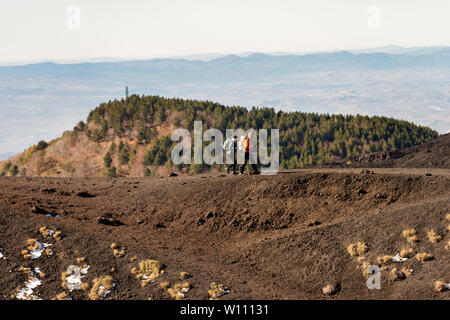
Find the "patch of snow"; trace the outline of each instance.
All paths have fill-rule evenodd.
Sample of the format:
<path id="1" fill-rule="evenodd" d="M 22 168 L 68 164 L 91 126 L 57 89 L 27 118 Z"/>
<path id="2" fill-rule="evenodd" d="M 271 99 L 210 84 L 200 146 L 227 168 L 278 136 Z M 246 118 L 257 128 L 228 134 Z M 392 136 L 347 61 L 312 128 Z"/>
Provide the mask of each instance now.
<path id="1" fill-rule="evenodd" d="M 6 259 L 2 252 L 2 250 L 4 249 L 0 248 L 0 259 Z"/>
<path id="2" fill-rule="evenodd" d="M 33 295 L 33 289 L 34 289 L 42 284 L 42 281 L 38 279 L 35 275 L 40 273 L 40 269 L 38 268 L 33 269 L 35 270 L 30 270 L 30 279 L 25 282 L 25 286 L 21 288 L 18 292 L 16 296 L 17 299 L 24 300 L 43 300 L 37 296 Z"/>
<path id="3" fill-rule="evenodd" d="M 445 283 L 444 287 L 446 290 L 450 290 L 450 283 L 446 284 Z"/>
<path id="4" fill-rule="evenodd" d="M 42 244 L 38 241 L 36 241 L 36 243 L 38 246 L 38 248 L 33 250 L 34 251 L 30 252 L 31 256 L 31 259 L 35 259 L 39 258 L 42 254 L 42 253 L 45 249 L 46 248 L 52 245 L 53 244 L 43 243 Z"/>
<path id="5" fill-rule="evenodd" d="M 397 254 L 392 258 L 392 262 L 403 262 L 409 259 L 407 258 L 403 258 L 398 254 Z"/>
<path id="6" fill-rule="evenodd" d="M 185 287 L 181 288 L 181 290 L 177 291 L 177 295 L 181 296 L 183 299 L 185 296 L 185 292 L 186 294 L 189 290 L 189 287 Z"/>
<path id="7" fill-rule="evenodd" d="M 220 296 L 218 297 L 222 296 L 226 294 L 229 294 L 230 292 L 230 290 L 224 290 L 224 292 L 219 294 L 218 296 Z"/>
<path id="8" fill-rule="evenodd" d="M 142 275 L 141 280 L 146 280 L 150 278 L 151 276 Z M 154 280 L 153 280 L 148 283 L 152 284 L 156 281 Z"/>
<path id="9" fill-rule="evenodd" d="M 78 290 L 81 289 L 81 276 L 77 275 L 72 275 L 66 278 L 67 286 L 70 291 L 73 291 L 74 289 Z"/>
<path id="10" fill-rule="evenodd" d="M 45 216 L 49 217 L 60 218 L 60 216 L 58 215 L 52 216 L 54 215 L 49 214 L 45 214 Z"/>
<path id="11" fill-rule="evenodd" d="M 229 294 L 230 292 L 230 290 L 225 290 L 222 292 L 217 293 L 217 297 L 220 297 L 226 294 Z"/>
<path id="12" fill-rule="evenodd" d="M 66 279 L 68 289 L 71 291 L 81 289 L 82 277 L 83 279 L 85 274 L 86 275 L 90 267 L 91 266 L 88 266 L 82 269 L 79 266 L 75 265 L 70 265 L 67 269 L 66 273 L 70 274 Z"/>

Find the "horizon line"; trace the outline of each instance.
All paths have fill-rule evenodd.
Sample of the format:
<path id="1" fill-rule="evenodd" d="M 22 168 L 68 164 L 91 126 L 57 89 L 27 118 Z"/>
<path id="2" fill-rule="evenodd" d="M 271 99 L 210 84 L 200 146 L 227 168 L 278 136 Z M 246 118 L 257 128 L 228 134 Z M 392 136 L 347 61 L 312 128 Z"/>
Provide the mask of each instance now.
<path id="1" fill-rule="evenodd" d="M 74 59 L 42 59 L 23 61 L 0 62 L 0 67 L 25 66 L 30 65 L 47 63 L 62 64 L 99 63 L 132 62 L 131 61 L 166 60 L 204 61 L 202 62 L 212 61 L 223 57 L 232 56 L 247 57 L 256 54 L 275 56 L 297 55 L 297 56 L 317 54 L 330 53 L 347 52 L 355 54 L 374 53 L 401 54 L 405 54 L 403 53 L 387 52 L 382 50 L 392 49 L 403 50 L 425 49 L 436 48 L 450 48 L 450 46 L 446 45 L 420 46 L 410 46 L 412 47 L 393 45 L 384 45 L 386 46 L 381 46 L 358 49 L 342 49 L 330 50 L 308 51 L 269 51 L 271 52 L 256 51 L 233 53 L 195 53 L 183 55 L 153 56 L 155 57 L 98 57 Z M 381 50 L 379 51 L 372 51 L 374 50 Z"/>

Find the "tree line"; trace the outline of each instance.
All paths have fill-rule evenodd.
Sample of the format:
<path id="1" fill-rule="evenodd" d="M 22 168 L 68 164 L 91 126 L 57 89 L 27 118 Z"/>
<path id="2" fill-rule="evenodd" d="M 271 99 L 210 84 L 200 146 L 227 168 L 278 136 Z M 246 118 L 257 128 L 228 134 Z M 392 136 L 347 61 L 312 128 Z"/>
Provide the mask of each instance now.
<path id="1" fill-rule="evenodd" d="M 131 95 L 129 98 L 103 103 L 89 113 L 86 124 L 80 122 L 73 130 L 84 131 L 89 138 L 95 141 L 109 141 L 115 137 L 125 137 L 136 139 L 138 144 L 147 146 L 144 162 L 144 166 L 170 166 L 170 154 L 173 144 L 169 136 L 158 135 L 157 127 L 163 124 L 172 124 L 174 128 L 181 127 L 193 131 L 194 120 L 203 121 L 204 129 L 216 128 L 224 132 L 227 128 L 258 129 L 278 128 L 280 132 L 280 167 L 289 169 L 307 167 L 334 160 L 381 151 L 390 151 L 410 147 L 437 138 L 438 133 L 429 128 L 401 120 L 379 116 L 327 114 L 276 111 L 272 108 L 265 107 L 249 109 L 237 106 L 228 107 L 215 102 L 148 96 Z M 105 155 L 105 167 L 109 168 L 112 161 L 111 157 L 114 152 L 118 152 L 121 164 L 127 163 L 136 151 L 125 145 L 120 145 Z M 193 168 L 193 170 L 200 170 L 203 168 Z"/>

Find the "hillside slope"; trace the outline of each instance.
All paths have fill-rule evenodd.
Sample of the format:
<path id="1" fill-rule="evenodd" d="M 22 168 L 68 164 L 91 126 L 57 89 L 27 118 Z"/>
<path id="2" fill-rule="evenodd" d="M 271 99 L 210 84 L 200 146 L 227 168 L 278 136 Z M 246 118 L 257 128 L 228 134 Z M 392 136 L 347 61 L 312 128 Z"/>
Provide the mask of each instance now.
<path id="1" fill-rule="evenodd" d="M 350 162 L 342 161 L 338 161 L 322 165 L 325 167 L 368 167 L 391 168 L 435 168 L 450 169 L 450 134 L 443 135 L 440 135 L 437 139 L 429 141 L 420 145 L 404 149 L 400 151 L 386 152 L 380 152 L 362 156 L 356 156 L 349 158 Z"/>
<path id="2" fill-rule="evenodd" d="M 231 290 L 220 299 L 450 299 L 450 292 L 436 292 L 435 281 L 448 282 L 449 241 L 450 177 L 448 171 L 373 169 L 373 174 L 342 169 L 309 169 L 304 172 L 288 173 L 271 176 L 228 176 L 217 174 L 155 178 L 82 179 L 74 178 L 0 178 L 0 247 L 5 259 L 0 259 L 0 299 L 16 299 L 17 290 L 28 280 L 22 268 L 39 268 L 44 274 L 42 284 L 32 291 L 39 298 L 50 299 L 63 292 L 74 299 L 88 299 L 94 278 L 110 275 L 116 285 L 106 299 L 173 299 L 164 284 L 167 280 L 170 288 L 180 281 L 180 272 L 189 272 L 189 290 L 185 295 L 185 299 L 208 299 L 211 282 L 223 284 Z M 363 263 L 379 264 L 378 257 L 393 256 L 410 247 L 414 253 L 404 262 L 387 262 L 382 265 L 381 290 L 368 290 L 362 269 Z M 144 259 L 154 259 L 165 265 L 164 273 L 143 287 L 132 271 Z M 90 266 L 82 281 L 88 286 L 86 290 L 67 290 L 61 277 L 70 265 Z M 36 259 L 23 259 L 28 238 L 51 244 L 52 255 L 43 254 Z M 347 251 L 348 245 L 363 241 L 368 249 L 361 257 L 352 257 Z M 328 283 L 339 283 L 340 291 L 334 296 L 322 295 L 322 287 Z M 62 239 L 46 238 L 39 230 L 43 227 L 64 233 Z M 410 243 L 401 235 L 404 229 L 415 229 L 417 242 Z M 407 270 L 405 279 L 392 279 L 393 268 Z M 417 259 L 418 253 L 429 253 L 433 258 L 422 263 Z M 442 237 L 436 244 L 428 240 L 431 230 Z M 125 250 L 115 258 L 112 243 Z"/>
<path id="3" fill-rule="evenodd" d="M 280 168 L 301 168 L 378 151 L 388 151 L 398 150 L 424 143 L 437 137 L 437 133 L 429 128 L 415 125 L 408 122 L 385 117 L 351 116 L 293 112 L 276 112 L 271 108 L 257 108 L 227 107 L 214 102 L 163 98 L 156 96 L 139 96 L 133 95 L 128 98 L 104 103 L 92 110 L 86 122 L 80 121 L 72 131 L 66 131 L 63 136 L 47 143 L 43 141 L 20 154 L 0 164 L 0 175 L 44 176 L 53 177 L 86 177 L 125 176 L 136 177 L 153 174 L 166 175 L 173 170 L 196 173 L 212 168 L 206 165 L 180 166 L 174 169 L 170 159 L 171 148 L 175 143 L 169 139 L 174 128 L 184 127 L 192 132 L 195 119 L 203 122 L 203 129 L 216 128 L 224 132 L 228 128 L 280 129 Z M 218 170 L 222 170 L 223 166 L 214 166 Z"/>

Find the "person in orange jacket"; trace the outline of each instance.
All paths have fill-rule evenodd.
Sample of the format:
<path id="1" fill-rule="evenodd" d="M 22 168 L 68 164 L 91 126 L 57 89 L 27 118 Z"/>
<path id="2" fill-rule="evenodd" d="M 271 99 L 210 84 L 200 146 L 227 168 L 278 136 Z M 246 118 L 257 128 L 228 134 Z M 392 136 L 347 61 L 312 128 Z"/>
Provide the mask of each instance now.
<path id="1" fill-rule="evenodd" d="M 246 166 L 249 162 L 250 156 L 250 151 L 252 150 L 252 146 L 250 142 L 250 138 L 252 137 L 252 132 L 245 137 L 245 138 L 243 142 L 243 147 L 245 154 L 245 159 L 244 163 L 240 166 L 240 174 L 243 174 Z M 260 173 L 258 168 L 256 164 L 251 164 L 252 169 L 253 173 L 252 171 L 251 173 L 249 169 L 249 173 L 258 174 Z"/>

